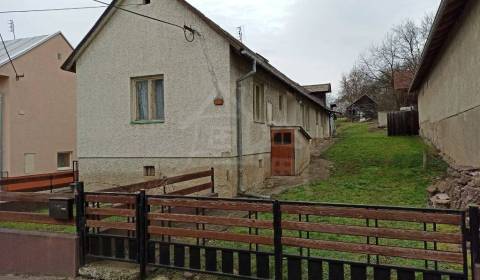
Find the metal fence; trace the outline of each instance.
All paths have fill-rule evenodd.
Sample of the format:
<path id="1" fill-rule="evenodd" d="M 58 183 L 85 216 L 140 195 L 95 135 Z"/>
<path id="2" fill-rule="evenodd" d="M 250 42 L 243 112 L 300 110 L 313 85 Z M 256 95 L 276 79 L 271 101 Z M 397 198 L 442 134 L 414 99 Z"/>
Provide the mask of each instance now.
<path id="1" fill-rule="evenodd" d="M 81 243 L 81 264 L 90 259 L 105 259 L 125 261 L 139 264 L 142 278 L 146 277 L 146 266 L 160 267 L 248 279 L 364 279 L 468 279 L 469 269 L 467 244 L 471 242 L 471 258 L 473 263 L 479 263 L 478 246 L 478 208 L 471 208 L 468 228 L 465 211 L 316 203 L 260 200 L 206 198 L 178 196 L 148 195 L 143 191 L 136 193 L 84 193 L 80 182 L 76 186 L 77 214 L 77 228 Z"/>

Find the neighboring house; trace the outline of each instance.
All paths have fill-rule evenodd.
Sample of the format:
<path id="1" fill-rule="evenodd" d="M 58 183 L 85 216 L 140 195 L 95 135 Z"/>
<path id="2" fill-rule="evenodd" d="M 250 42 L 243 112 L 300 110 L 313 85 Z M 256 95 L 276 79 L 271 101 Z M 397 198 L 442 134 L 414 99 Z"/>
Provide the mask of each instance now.
<path id="1" fill-rule="evenodd" d="M 345 111 L 345 116 L 350 119 L 355 121 L 373 119 L 377 119 L 377 103 L 368 95 L 364 94 L 348 106 Z"/>
<path id="2" fill-rule="evenodd" d="M 310 139 L 329 137 L 329 110 L 308 91 L 271 66 L 267 60 L 249 49 L 184 0 L 158 0 L 142 6 L 128 6 L 129 10 L 177 24 L 193 26 L 199 33 L 192 42 L 187 42 L 182 30 L 126 12 L 117 10 L 114 5 L 137 4 L 138 0 L 124 1 L 115 0 L 108 8 L 63 66 L 65 70 L 76 72 L 78 87 L 78 150 L 81 178 L 89 188 L 120 185 L 214 167 L 216 188 L 222 196 L 235 196 L 237 192 L 261 186 L 267 177 L 274 175 L 296 175 L 307 167 L 310 160 Z M 186 30 L 186 37 L 191 39 L 191 34 Z"/>
<path id="3" fill-rule="evenodd" d="M 480 1 L 452 0 L 443 0 L 441 3 L 421 59 L 421 63 L 416 73 L 410 88 L 410 92 L 418 95 L 419 122 L 422 136 L 434 145 L 457 164 L 476 167 L 480 167 L 480 49 L 479 45 L 480 35 Z"/>
<path id="4" fill-rule="evenodd" d="M 60 67 L 65 60 L 71 53 L 73 49 L 60 32 L 49 36 L 42 36 L 5 41 L 8 52 L 20 77 L 16 76 L 3 45 L 0 45 L 0 168 L 4 177 L 14 177 L 35 174 L 52 173 L 72 168 L 72 162 L 75 157 L 76 138 L 75 75 L 64 71 Z"/>
<path id="5" fill-rule="evenodd" d="M 413 75 L 412 71 L 404 70 L 399 70 L 394 72 L 393 79 L 394 86 L 393 86 L 395 98 L 395 106 L 385 104 L 377 105 L 377 120 L 379 128 L 386 128 L 388 125 L 388 114 L 391 112 L 403 111 L 407 109 L 410 110 L 416 108 L 417 100 L 416 96 L 414 94 L 410 94 L 408 90 L 413 79 Z"/>

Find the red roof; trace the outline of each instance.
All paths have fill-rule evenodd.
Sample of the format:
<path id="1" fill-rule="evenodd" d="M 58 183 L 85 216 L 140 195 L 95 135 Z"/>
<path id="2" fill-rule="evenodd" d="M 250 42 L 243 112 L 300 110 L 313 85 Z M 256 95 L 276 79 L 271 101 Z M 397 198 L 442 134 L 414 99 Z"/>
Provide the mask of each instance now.
<path id="1" fill-rule="evenodd" d="M 414 72 L 406 70 L 408 71 L 398 71 L 394 72 L 394 89 L 397 90 L 408 90 L 410 86 L 414 76 Z"/>

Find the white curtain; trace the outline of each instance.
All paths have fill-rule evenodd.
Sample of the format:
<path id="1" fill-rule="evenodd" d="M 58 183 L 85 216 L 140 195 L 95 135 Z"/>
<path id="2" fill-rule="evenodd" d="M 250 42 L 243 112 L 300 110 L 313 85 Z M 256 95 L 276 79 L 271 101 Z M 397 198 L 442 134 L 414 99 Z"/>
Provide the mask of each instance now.
<path id="1" fill-rule="evenodd" d="M 136 83 L 137 99 L 137 120 L 147 120 L 148 118 L 148 81 L 137 81 Z"/>

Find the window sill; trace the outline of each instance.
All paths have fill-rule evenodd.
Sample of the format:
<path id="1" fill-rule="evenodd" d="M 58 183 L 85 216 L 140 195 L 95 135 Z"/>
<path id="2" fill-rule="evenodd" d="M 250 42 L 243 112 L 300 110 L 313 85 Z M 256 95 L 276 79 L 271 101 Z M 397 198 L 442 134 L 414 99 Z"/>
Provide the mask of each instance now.
<path id="1" fill-rule="evenodd" d="M 72 170 L 72 167 L 60 167 L 56 169 L 58 170 L 56 171 L 68 171 Z"/>
<path id="2" fill-rule="evenodd" d="M 139 125 L 154 124 L 165 123 L 165 121 L 163 120 L 144 120 L 142 121 L 131 121 L 131 124 L 134 125 Z"/>

